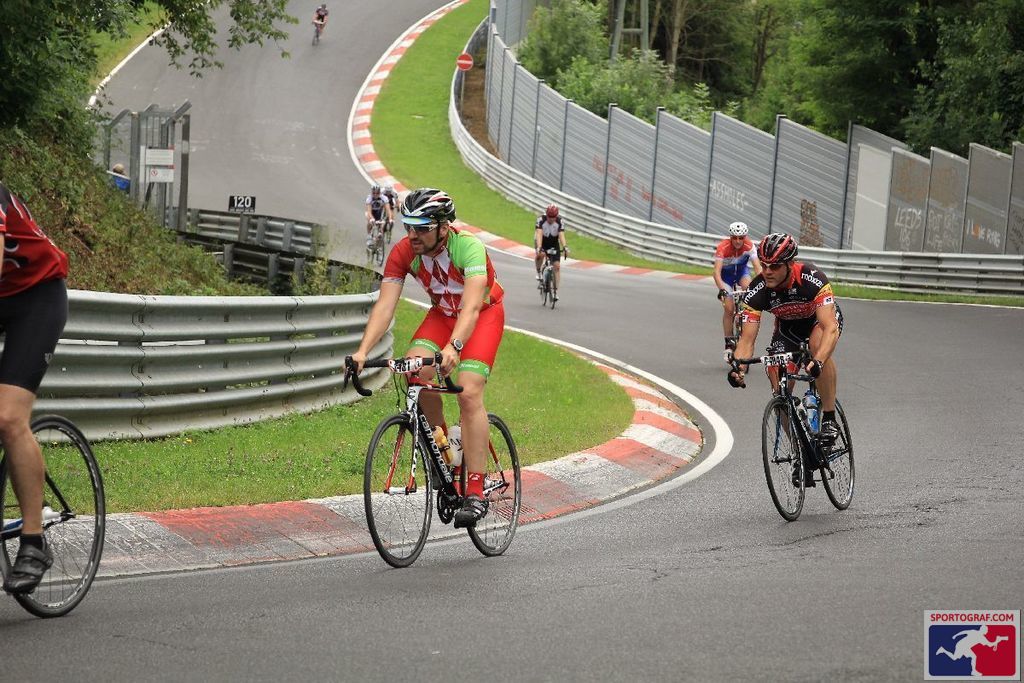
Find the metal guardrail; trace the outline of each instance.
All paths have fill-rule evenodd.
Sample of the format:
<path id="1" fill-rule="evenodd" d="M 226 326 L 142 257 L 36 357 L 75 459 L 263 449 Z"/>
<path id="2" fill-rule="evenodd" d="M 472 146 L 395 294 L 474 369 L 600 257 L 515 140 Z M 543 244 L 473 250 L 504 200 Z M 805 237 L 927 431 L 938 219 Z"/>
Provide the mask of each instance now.
<path id="1" fill-rule="evenodd" d="M 574 231 L 610 242 L 640 256 L 669 261 L 711 266 L 715 244 L 724 236 L 702 233 L 646 221 L 615 212 L 566 194 L 519 171 L 492 155 L 477 142 L 462 123 L 457 106 L 460 78 L 456 70 L 450 92 L 449 121 L 452 137 L 465 163 L 491 187 L 509 199 L 531 211 L 556 202 L 569 227 Z M 853 284 L 896 288 L 909 292 L 956 292 L 1024 295 L 1024 256 L 968 254 L 854 251 L 801 247 L 801 254 L 826 269 L 831 279 Z M 487 31 L 487 19 L 477 31 Z M 468 45 L 479 44 L 480 39 L 475 36 Z"/>
<path id="2" fill-rule="evenodd" d="M 284 218 L 261 215 L 238 214 L 200 209 L 189 209 L 184 232 L 229 242 L 238 242 L 260 246 L 270 250 L 316 256 L 323 254 L 326 246 L 326 238 L 323 226 Z"/>
<path id="3" fill-rule="evenodd" d="M 155 437 L 184 431 L 248 423 L 293 412 L 308 411 L 358 399 L 351 388 L 341 391 L 343 356 L 355 352 L 377 294 L 304 297 L 199 297 L 126 295 L 74 290 L 69 292 L 70 315 L 36 402 L 36 413 L 60 413 L 75 421 L 91 439 Z M 373 358 L 389 355 L 394 339 L 389 332 L 373 350 Z M 367 386 L 380 387 L 388 380 L 386 372 L 366 372 Z"/>

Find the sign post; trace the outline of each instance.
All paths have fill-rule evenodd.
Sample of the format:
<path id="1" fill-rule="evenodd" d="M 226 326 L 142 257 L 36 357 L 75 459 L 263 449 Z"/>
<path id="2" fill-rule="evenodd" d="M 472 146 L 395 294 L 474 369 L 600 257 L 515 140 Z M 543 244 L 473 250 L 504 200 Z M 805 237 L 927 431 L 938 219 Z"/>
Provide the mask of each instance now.
<path id="1" fill-rule="evenodd" d="M 465 82 L 468 74 L 464 73 L 467 72 L 474 66 L 474 60 L 472 55 L 464 52 L 457 57 L 456 64 L 458 70 L 464 72 L 461 80 L 460 87 L 459 108 L 461 113 L 462 106 L 464 101 L 464 94 Z"/>

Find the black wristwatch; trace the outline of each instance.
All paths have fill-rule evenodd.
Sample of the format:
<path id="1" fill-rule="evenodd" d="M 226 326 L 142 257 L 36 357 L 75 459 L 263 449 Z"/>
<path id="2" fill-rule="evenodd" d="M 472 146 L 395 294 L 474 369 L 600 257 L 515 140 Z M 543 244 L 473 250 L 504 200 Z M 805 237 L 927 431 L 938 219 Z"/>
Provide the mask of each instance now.
<path id="1" fill-rule="evenodd" d="M 460 355 L 464 347 L 464 343 L 459 339 L 456 338 L 451 340 L 450 342 L 453 347 Z"/>

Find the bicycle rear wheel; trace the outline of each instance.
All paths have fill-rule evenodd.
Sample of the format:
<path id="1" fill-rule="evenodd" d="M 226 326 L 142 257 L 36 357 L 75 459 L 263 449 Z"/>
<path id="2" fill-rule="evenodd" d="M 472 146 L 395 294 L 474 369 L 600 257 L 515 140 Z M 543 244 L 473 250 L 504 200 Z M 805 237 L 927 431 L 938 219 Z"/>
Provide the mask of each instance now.
<path id="1" fill-rule="evenodd" d="M 96 575 L 102 554 L 105 532 L 105 500 L 101 472 L 87 440 L 73 423 L 59 416 L 42 416 L 32 422 L 32 430 L 41 448 L 46 468 L 44 491 L 44 533 L 55 561 L 32 594 L 13 596 L 25 609 L 36 616 L 45 618 L 63 616 L 76 607 L 84 598 Z M 20 513 L 5 468 L 0 468 L 0 517 L 6 522 L 19 517 Z M 2 542 L 0 557 L 5 573 L 10 573 L 19 545 L 10 539 Z"/>
<path id="2" fill-rule="evenodd" d="M 828 468 L 822 467 L 822 479 L 828 498 L 837 509 L 844 510 L 848 508 L 853 497 L 855 480 L 852 439 L 847 419 L 841 405 L 837 399 L 836 404 L 836 416 L 840 429 L 840 437 L 833 445 L 827 457 Z"/>
<path id="3" fill-rule="evenodd" d="M 423 548 L 429 532 L 433 501 L 429 468 L 406 415 L 394 415 L 381 422 L 373 435 L 367 452 L 364 473 L 364 505 L 369 531 L 375 546 L 382 558 L 393 567 L 407 567 L 416 560 Z"/>
<path id="4" fill-rule="evenodd" d="M 501 418 L 493 414 L 488 414 L 490 429 L 484 489 L 488 506 L 487 514 L 468 530 L 470 538 L 479 551 L 487 556 L 501 555 L 509 546 L 517 529 L 521 503 L 521 474 L 518 454 L 510 430 Z"/>
<path id="5" fill-rule="evenodd" d="M 804 462 L 800 439 L 797 432 L 796 418 L 790 406 L 784 398 L 776 397 L 769 402 L 765 410 L 762 431 L 762 446 L 764 467 L 768 487 L 774 504 L 781 516 L 789 522 L 798 518 L 802 510 L 805 495 Z"/>

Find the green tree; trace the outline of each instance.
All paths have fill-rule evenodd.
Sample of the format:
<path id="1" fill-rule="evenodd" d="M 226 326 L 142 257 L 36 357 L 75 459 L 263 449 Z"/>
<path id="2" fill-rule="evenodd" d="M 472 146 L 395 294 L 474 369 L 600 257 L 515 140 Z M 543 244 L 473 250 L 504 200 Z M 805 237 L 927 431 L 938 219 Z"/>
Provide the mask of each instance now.
<path id="1" fill-rule="evenodd" d="M 845 136 L 848 122 L 852 120 L 885 133 L 899 136 L 902 121 L 909 110 L 916 86 L 921 82 L 917 68 L 923 57 L 920 36 L 928 21 L 917 0 L 801 0 L 797 7 L 800 21 L 794 28 L 789 47 L 788 73 L 783 76 L 792 86 L 787 107 L 781 111 L 796 120 L 814 125 L 820 131 L 839 137 Z"/>
<path id="2" fill-rule="evenodd" d="M 519 45 L 518 58 L 527 70 L 538 77 L 546 80 L 551 87 L 559 89 L 561 73 L 568 72 L 575 59 L 587 64 L 600 64 L 608 60 L 610 46 L 608 37 L 604 29 L 606 6 L 604 0 L 594 3 L 583 0 L 553 0 L 549 9 L 539 4 L 530 20 L 527 38 Z"/>
<path id="3" fill-rule="evenodd" d="M 570 68 L 559 73 L 560 92 L 581 106 L 601 116 L 607 116 L 608 103 L 616 103 L 621 109 L 653 123 L 658 105 L 662 106 L 671 98 L 674 84 L 669 69 L 653 51 L 635 51 L 627 58 L 621 58 L 613 62 L 593 63 L 582 57 L 573 58 Z"/>
<path id="4" fill-rule="evenodd" d="M 930 146 L 937 146 L 966 156 L 971 141 L 1007 150 L 1013 141 L 1024 135 L 1024 6 L 1016 0 L 992 0 L 975 4 L 969 11 L 943 13 L 937 19 L 938 32 L 935 56 L 921 63 L 922 78 L 926 81 L 917 87 L 909 113 L 903 121 L 907 142 L 916 150 L 926 153 Z"/>

